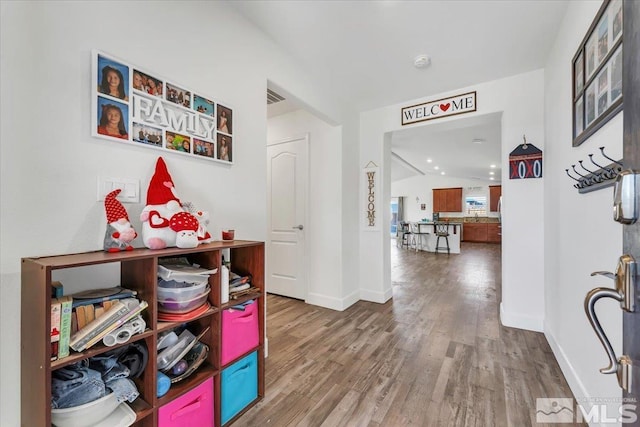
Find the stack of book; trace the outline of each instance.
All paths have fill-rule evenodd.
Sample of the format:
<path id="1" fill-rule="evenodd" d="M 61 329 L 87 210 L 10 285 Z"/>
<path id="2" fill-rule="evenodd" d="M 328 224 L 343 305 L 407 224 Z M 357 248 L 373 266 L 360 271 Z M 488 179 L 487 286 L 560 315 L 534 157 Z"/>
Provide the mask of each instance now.
<path id="1" fill-rule="evenodd" d="M 69 346 L 74 350 L 80 352 L 85 350 L 91 347 L 100 341 L 108 334 L 121 326 L 142 312 L 148 305 L 146 301 L 140 301 L 135 298 L 126 298 L 112 301 L 110 307 L 102 314 L 95 318 L 71 336 Z"/>
<path id="2" fill-rule="evenodd" d="M 113 331 L 138 315 L 148 306 L 147 302 L 136 299 L 136 291 L 120 287 L 96 289 L 67 296 L 63 295 L 64 289 L 62 284 L 56 281 L 51 284 L 51 361 L 69 356 L 70 348 L 79 352 L 86 350 L 101 340 L 106 335 Z"/>
<path id="3" fill-rule="evenodd" d="M 230 299 L 237 299 L 242 296 L 256 292 L 259 292 L 259 290 L 251 285 L 251 275 L 241 276 L 235 273 L 230 272 L 229 291 Z"/>

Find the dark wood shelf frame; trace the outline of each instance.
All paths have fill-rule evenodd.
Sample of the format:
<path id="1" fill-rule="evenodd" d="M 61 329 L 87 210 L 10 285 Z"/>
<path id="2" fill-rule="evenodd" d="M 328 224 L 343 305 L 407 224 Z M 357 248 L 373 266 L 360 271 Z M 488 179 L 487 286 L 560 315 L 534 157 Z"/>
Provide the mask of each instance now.
<path id="1" fill-rule="evenodd" d="M 120 264 L 120 286 L 136 290 L 140 299 L 148 302 L 149 307 L 142 313 L 148 327 L 144 333 L 134 336 L 131 341 L 144 341 L 149 349 L 149 360 L 144 373 L 135 381 L 141 396 L 129 405 L 136 413 L 135 427 L 155 427 L 158 423 L 158 408 L 182 395 L 212 377 L 214 381 L 214 409 L 215 425 L 220 425 L 221 415 L 221 374 L 220 351 L 222 336 L 221 309 L 254 299 L 258 302 L 259 345 L 251 351 L 258 351 L 258 398 L 225 425 L 230 425 L 252 406 L 263 398 L 265 389 L 264 368 L 265 295 L 264 274 L 264 242 L 237 240 L 229 242 L 215 242 L 188 249 L 171 248 L 160 250 L 138 249 L 129 252 L 109 253 L 102 251 L 22 259 L 21 290 L 21 373 L 22 425 L 44 426 L 51 425 L 51 372 L 86 358 L 98 355 L 123 345 L 108 347 L 99 344 L 81 353 L 72 352 L 69 357 L 50 362 L 50 289 L 53 275 L 56 270 L 112 263 Z M 185 322 L 166 322 L 158 320 L 157 299 L 157 267 L 159 258 L 184 256 L 193 262 L 209 268 L 219 268 L 221 264 L 221 251 L 225 249 L 230 249 L 232 271 L 242 275 L 252 275 L 251 285 L 259 290 L 221 305 L 220 271 L 210 276 L 209 283 L 211 290 L 208 298 L 211 308 L 188 322 L 197 332 L 209 328 L 200 341 L 209 346 L 209 353 L 203 365 L 190 377 L 172 385 L 168 393 L 159 399 L 156 395 L 157 387 L 157 364 L 155 351 L 158 335 Z"/>

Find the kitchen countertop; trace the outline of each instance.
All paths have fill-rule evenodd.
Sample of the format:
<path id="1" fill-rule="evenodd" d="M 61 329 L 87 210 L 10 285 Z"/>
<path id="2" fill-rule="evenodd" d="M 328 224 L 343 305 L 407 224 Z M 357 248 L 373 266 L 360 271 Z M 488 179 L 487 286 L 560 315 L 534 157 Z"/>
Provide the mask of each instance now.
<path id="1" fill-rule="evenodd" d="M 448 218 L 440 218 L 440 222 L 446 222 L 467 223 L 500 223 L 499 218 L 495 217 L 460 217 Z"/>

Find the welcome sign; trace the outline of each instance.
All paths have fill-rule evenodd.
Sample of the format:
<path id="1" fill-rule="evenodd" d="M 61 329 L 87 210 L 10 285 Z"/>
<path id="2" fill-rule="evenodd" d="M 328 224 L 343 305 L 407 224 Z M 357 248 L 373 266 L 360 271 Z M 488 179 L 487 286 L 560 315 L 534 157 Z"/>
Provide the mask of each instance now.
<path id="1" fill-rule="evenodd" d="M 402 120 L 402 126 L 414 123 L 457 115 L 476 111 L 476 91 L 463 94 L 402 108 L 401 112 Z"/>
<path id="2" fill-rule="evenodd" d="M 233 113 L 232 109 L 215 102 L 209 98 L 159 76 L 98 51 L 93 51 L 93 72 L 92 135 L 98 137 L 116 141 L 132 143 L 185 155 L 232 163 L 233 131 Z"/>
<path id="3" fill-rule="evenodd" d="M 372 161 L 370 161 L 363 170 L 362 190 L 363 200 L 362 204 L 364 208 L 364 212 L 362 224 L 362 229 L 365 231 L 379 231 L 380 227 L 379 225 L 377 207 L 379 204 L 379 187 L 380 178 L 379 175 L 379 167 Z"/>

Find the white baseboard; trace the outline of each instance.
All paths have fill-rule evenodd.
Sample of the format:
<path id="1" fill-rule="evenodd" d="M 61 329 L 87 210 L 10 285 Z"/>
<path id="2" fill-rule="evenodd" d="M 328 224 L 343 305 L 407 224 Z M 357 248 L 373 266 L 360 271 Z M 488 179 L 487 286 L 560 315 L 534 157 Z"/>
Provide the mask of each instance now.
<path id="1" fill-rule="evenodd" d="M 392 298 L 392 289 L 391 287 L 384 292 L 380 292 L 363 289 L 360 289 L 360 299 L 362 300 L 379 303 L 385 303 Z"/>
<path id="2" fill-rule="evenodd" d="M 315 293 L 309 293 L 305 301 L 306 303 L 316 305 L 322 307 L 340 311 L 344 310 L 359 300 L 359 293 L 360 292 L 356 291 L 342 298 L 337 298 Z"/>
<path id="3" fill-rule="evenodd" d="M 502 325 L 509 327 L 511 327 L 528 330 L 539 332 L 543 332 L 544 326 L 544 322 L 542 317 L 524 315 L 517 313 L 507 312 L 504 308 L 502 301 L 500 304 L 500 317 Z"/>
<path id="4" fill-rule="evenodd" d="M 545 327 L 544 334 L 561 369 L 575 397 L 582 398 L 589 396 L 584 385 L 576 373 L 576 372 L 563 349 L 557 342 L 551 332 Z"/>

